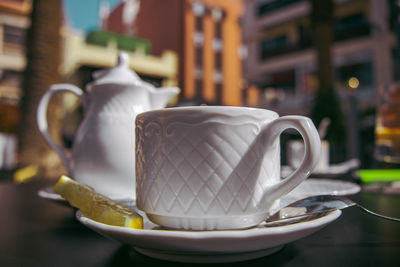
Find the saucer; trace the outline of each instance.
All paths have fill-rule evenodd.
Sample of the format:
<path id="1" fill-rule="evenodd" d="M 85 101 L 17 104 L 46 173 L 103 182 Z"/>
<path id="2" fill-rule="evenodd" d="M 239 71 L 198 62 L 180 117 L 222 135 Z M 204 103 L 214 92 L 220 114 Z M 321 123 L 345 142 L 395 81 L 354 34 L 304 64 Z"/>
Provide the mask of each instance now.
<path id="1" fill-rule="evenodd" d="M 51 186 L 40 189 L 37 193 L 37 195 L 40 197 L 54 202 L 65 205 L 68 205 L 68 202 L 58 194 L 53 192 L 52 189 L 53 187 Z"/>
<path id="2" fill-rule="evenodd" d="M 326 169 L 322 170 L 315 170 L 311 173 L 313 177 L 320 176 L 328 178 L 332 178 L 337 177 L 341 175 L 343 175 L 360 167 L 360 161 L 357 159 L 352 159 L 336 164 L 330 164 Z M 282 177 L 286 177 L 287 176 L 293 172 L 293 167 L 285 165 L 281 167 L 281 173 Z"/>
<path id="3" fill-rule="evenodd" d="M 58 194 L 52 191 L 53 186 L 49 186 L 44 188 L 43 188 L 38 191 L 37 194 L 40 197 L 54 202 L 60 204 L 69 206 L 68 202 L 61 196 Z M 113 200 L 117 201 L 123 204 L 130 206 L 135 206 L 136 200 L 132 198 L 131 199 L 125 198 L 113 198 Z"/>
<path id="4" fill-rule="evenodd" d="M 308 178 L 293 190 L 285 196 L 281 198 L 280 205 L 276 207 L 276 209 L 270 211 L 273 213 L 279 209 L 295 201 L 309 196 L 318 195 L 346 195 L 355 194 L 362 190 L 360 186 L 354 183 L 343 181 L 328 179 L 312 178 Z M 50 186 L 42 189 L 38 191 L 38 196 L 45 199 L 64 205 L 68 205 L 67 201 L 64 200 L 59 194 L 52 192 L 52 187 Z M 126 205 L 131 206 L 135 206 L 135 199 L 119 198 L 121 199 L 114 199 L 114 200 Z"/>
<path id="5" fill-rule="evenodd" d="M 362 189 L 359 185 L 351 182 L 338 180 L 317 178 L 309 178 L 299 185 L 288 194 L 294 196 L 300 196 L 304 197 L 312 195 L 320 195 L 324 194 L 324 195 L 328 194 L 333 195 L 349 195 L 358 193 Z"/>
<path id="6" fill-rule="evenodd" d="M 329 179 L 313 178 L 308 178 L 289 193 L 280 199 L 280 205 L 274 209 L 269 212 L 272 214 L 276 212 L 280 209 L 288 205 L 293 202 L 310 196 L 323 195 L 348 195 L 355 194 L 361 191 L 361 187 L 357 184 L 350 182 L 338 180 Z"/>
<path id="7" fill-rule="evenodd" d="M 109 238 L 131 246 L 138 252 L 147 256 L 163 260 L 180 262 L 203 263 L 213 263 L 232 262 L 248 260 L 263 257 L 278 251 L 286 244 L 305 237 L 317 231 L 337 219 L 341 214 L 341 210 L 337 210 L 317 219 L 278 227 L 267 227 L 263 224 L 251 229 L 239 230 L 207 231 L 190 231 L 168 230 L 163 229 L 151 223 L 144 214 L 144 229 L 133 229 L 108 225 L 94 221 L 86 217 L 77 210 L 76 217 L 81 223 L 104 236 Z"/>

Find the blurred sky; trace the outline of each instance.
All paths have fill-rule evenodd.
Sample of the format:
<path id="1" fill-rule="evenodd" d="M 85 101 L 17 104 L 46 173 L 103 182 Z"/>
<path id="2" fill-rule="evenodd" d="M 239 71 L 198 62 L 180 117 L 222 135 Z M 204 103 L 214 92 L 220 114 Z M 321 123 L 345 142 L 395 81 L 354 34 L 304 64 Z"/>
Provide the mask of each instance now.
<path id="1" fill-rule="evenodd" d="M 111 10 L 119 3 L 123 0 L 63 0 L 63 4 L 65 9 L 66 21 L 69 26 L 83 33 L 98 28 L 99 24 L 98 16 L 99 12 L 99 7 L 101 2 L 108 2 Z"/>

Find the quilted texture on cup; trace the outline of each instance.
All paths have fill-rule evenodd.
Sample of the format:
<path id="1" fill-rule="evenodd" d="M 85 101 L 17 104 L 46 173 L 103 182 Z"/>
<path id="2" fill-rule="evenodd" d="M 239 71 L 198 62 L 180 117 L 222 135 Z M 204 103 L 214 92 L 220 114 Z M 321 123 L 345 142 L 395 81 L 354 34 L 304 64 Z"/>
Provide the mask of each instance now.
<path id="1" fill-rule="evenodd" d="M 280 164 L 279 147 L 277 143 L 266 152 L 261 142 L 257 137 L 263 124 L 268 122 L 249 116 L 242 118 L 234 117 L 230 119 L 222 115 L 220 120 L 214 120 L 217 115 L 213 114 L 212 119 L 207 116 L 190 120 L 181 121 L 177 118 L 171 121 L 159 119 L 146 120 L 143 116 L 137 122 L 136 174 L 137 180 L 138 207 L 147 212 L 161 215 L 194 217 L 199 216 L 221 216 L 260 213 L 263 209 L 266 213 L 269 207 L 260 201 L 267 186 L 278 182 L 280 178 Z"/>

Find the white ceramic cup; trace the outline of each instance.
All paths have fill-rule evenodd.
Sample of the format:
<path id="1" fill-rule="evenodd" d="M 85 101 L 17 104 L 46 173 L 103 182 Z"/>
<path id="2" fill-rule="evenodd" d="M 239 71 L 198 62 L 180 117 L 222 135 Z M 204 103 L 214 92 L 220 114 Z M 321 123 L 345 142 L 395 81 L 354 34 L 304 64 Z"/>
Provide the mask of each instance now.
<path id="1" fill-rule="evenodd" d="M 286 157 L 288 165 L 293 168 L 298 168 L 302 161 L 304 154 L 304 144 L 302 140 L 289 140 L 286 147 L 287 154 L 286 152 Z M 330 164 L 330 156 L 329 158 L 330 148 L 329 143 L 326 139 L 321 142 L 321 153 L 317 164 L 315 168 L 314 167 L 314 172 L 318 173 L 322 173 L 326 172 L 329 168 Z"/>
<path id="2" fill-rule="evenodd" d="M 151 221 L 166 228 L 200 230 L 233 229 L 247 228 L 257 225 L 267 217 L 269 209 L 278 204 L 279 198 L 286 194 L 307 178 L 318 160 L 320 149 L 320 138 L 311 120 L 301 116 L 288 116 L 279 118 L 278 114 L 270 110 L 239 107 L 221 107 L 202 106 L 200 107 L 183 107 L 155 110 L 139 114 L 136 119 L 136 185 L 137 207 L 145 213 Z M 294 128 L 303 136 L 305 143 L 305 156 L 301 165 L 290 175 L 282 181 L 280 175 L 280 155 L 279 134 L 287 128 Z"/>

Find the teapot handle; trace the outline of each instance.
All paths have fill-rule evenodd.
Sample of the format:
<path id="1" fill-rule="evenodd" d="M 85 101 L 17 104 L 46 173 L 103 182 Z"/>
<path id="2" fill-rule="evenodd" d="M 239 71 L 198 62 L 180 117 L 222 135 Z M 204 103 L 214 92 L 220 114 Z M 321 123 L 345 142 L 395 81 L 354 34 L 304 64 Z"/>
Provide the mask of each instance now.
<path id="1" fill-rule="evenodd" d="M 71 156 L 68 155 L 65 148 L 56 144 L 52 138 L 48 131 L 47 112 L 50 99 L 56 94 L 69 92 L 74 94 L 78 96 L 85 106 L 85 98 L 83 90 L 73 85 L 69 84 L 54 84 L 47 90 L 40 100 L 37 110 L 37 124 L 40 132 L 43 136 L 45 140 L 55 152 L 59 155 L 68 171 L 68 173 L 71 173 L 71 161 Z"/>
<path id="2" fill-rule="evenodd" d="M 264 193 L 263 199 L 263 203 L 269 202 L 271 200 L 275 200 L 288 193 L 309 176 L 317 163 L 321 152 L 321 141 L 318 132 L 310 118 L 302 116 L 284 116 L 275 120 L 265 127 L 263 133 L 265 147 L 271 147 L 269 146 L 279 145 L 279 142 L 275 142 L 283 131 L 290 128 L 297 130 L 301 135 L 304 141 L 305 149 L 304 156 L 300 166 L 289 175 L 278 183 L 272 186 L 268 186 L 269 189 Z"/>

